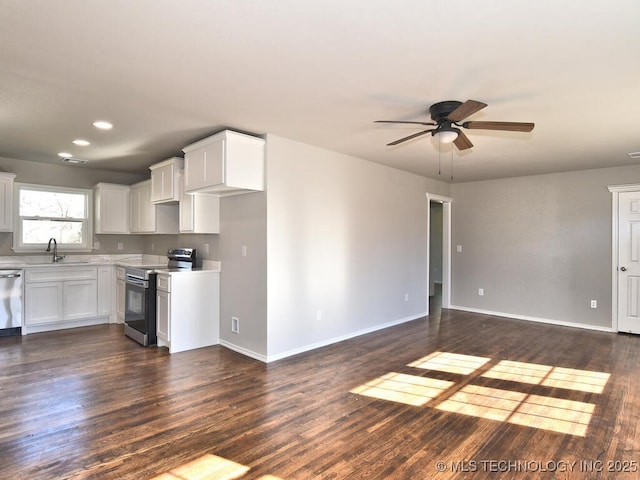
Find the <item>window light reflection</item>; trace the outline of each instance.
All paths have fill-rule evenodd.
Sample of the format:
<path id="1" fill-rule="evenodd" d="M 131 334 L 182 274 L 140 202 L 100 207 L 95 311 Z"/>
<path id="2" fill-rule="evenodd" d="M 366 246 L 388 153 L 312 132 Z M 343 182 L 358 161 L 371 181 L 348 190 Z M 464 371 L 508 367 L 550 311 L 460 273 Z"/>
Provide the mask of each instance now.
<path id="1" fill-rule="evenodd" d="M 453 382 L 399 373 L 391 372 L 356 388 L 350 391 L 353 393 L 375 398 L 385 400 L 416 406 L 420 406 L 435 398 L 455 383 Z"/>
<path id="2" fill-rule="evenodd" d="M 610 375 L 609 373 L 582 370 L 503 360 L 489 370 L 483 373 L 482 377 L 560 388 L 593 393 L 602 393 Z"/>
<path id="3" fill-rule="evenodd" d="M 438 351 L 411 363 L 407 365 L 416 368 L 433 370 L 465 375 L 469 375 L 484 365 L 492 359 L 489 358 L 472 356 L 454 353 L 442 352 Z"/>
<path id="4" fill-rule="evenodd" d="M 231 480 L 240 478 L 251 468 L 218 456 L 210 454 L 206 454 L 201 457 L 172 469 L 168 472 L 156 476 L 151 480 L 200 480 L 204 479 L 213 480 Z"/>
<path id="5" fill-rule="evenodd" d="M 452 382 L 392 372 L 357 388 L 353 389 L 351 393 L 417 406 L 422 406 L 442 395 L 436 408 L 440 410 L 584 437 L 595 410 L 595 404 L 569 400 L 547 396 L 529 394 L 524 392 L 485 387 L 471 383 L 474 379 L 482 377 L 597 394 L 602 393 L 612 374 L 607 373 L 504 360 L 499 362 L 489 369 L 487 363 L 493 360 L 489 358 L 437 351 L 411 363 L 409 367 L 441 371 L 470 376 L 462 383 Z"/>
<path id="6" fill-rule="evenodd" d="M 473 385 L 468 385 L 435 407 L 440 410 L 531 427 L 584 437 L 595 408 L 593 404 L 536 395 L 529 395 L 517 392 Z"/>

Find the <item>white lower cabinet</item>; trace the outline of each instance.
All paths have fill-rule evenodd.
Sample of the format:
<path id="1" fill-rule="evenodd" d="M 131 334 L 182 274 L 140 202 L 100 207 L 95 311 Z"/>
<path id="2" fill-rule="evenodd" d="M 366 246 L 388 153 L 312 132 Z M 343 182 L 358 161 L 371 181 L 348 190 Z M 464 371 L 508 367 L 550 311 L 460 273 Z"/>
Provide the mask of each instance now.
<path id="1" fill-rule="evenodd" d="M 219 282 L 220 272 L 211 270 L 172 272 L 159 272 L 157 276 L 157 296 L 156 313 L 158 346 L 165 346 L 169 348 L 170 353 L 174 353 L 219 344 Z"/>
<path id="2" fill-rule="evenodd" d="M 169 329 L 170 327 L 170 293 L 162 290 L 157 290 L 157 307 L 156 307 L 157 323 L 156 330 L 158 341 L 165 345 L 169 345 L 170 333 Z"/>
<path id="3" fill-rule="evenodd" d="M 79 280 L 77 281 L 70 281 L 62 282 L 63 288 L 63 320 L 77 320 L 92 317 L 96 317 L 98 313 L 97 308 L 97 280 Z"/>
<path id="4" fill-rule="evenodd" d="M 72 267 L 59 266 L 27 269 L 25 276 L 25 319 L 23 333 L 28 333 L 104 323 L 104 316 L 99 315 L 98 294 L 98 280 L 97 267 Z"/>
<path id="5" fill-rule="evenodd" d="M 101 316 L 105 316 L 109 317 L 109 322 L 111 323 L 115 322 L 114 307 L 115 300 L 114 279 L 115 272 L 113 266 L 99 266 L 97 272 L 98 276 L 97 289 L 98 296 L 97 301 L 97 314 Z"/>
<path id="6" fill-rule="evenodd" d="M 62 307 L 63 303 L 62 296 L 63 286 L 62 282 L 44 282 L 44 283 L 25 284 L 25 326 L 57 322 L 62 321 L 63 317 Z"/>
<path id="7" fill-rule="evenodd" d="M 116 298 L 115 300 L 116 304 L 115 308 L 116 312 L 116 323 L 124 323 L 125 315 L 126 292 L 125 277 L 125 268 L 121 267 L 116 267 Z"/>

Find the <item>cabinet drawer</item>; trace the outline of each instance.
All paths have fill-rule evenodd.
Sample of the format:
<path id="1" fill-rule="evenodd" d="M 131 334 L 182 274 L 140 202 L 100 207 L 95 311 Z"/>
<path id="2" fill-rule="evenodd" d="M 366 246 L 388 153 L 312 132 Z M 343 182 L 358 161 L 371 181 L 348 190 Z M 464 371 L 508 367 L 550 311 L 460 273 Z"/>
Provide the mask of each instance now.
<path id="1" fill-rule="evenodd" d="M 171 279 L 170 275 L 161 274 L 157 274 L 157 289 L 162 291 L 169 292 L 172 290 L 170 288 L 171 284 Z"/>
<path id="2" fill-rule="evenodd" d="M 25 279 L 27 283 L 60 281 L 71 280 L 86 280 L 97 279 L 97 267 L 71 267 L 59 266 L 57 267 L 33 268 L 26 269 Z"/>

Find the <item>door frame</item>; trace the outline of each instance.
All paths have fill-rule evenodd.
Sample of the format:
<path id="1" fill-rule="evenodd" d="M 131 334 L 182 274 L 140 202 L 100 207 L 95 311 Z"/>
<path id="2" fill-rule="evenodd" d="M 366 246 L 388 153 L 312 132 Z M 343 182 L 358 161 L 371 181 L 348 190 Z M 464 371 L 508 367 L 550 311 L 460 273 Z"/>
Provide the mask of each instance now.
<path id="1" fill-rule="evenodd" d="M 608 185 L 607 188 L 612 194 L 612 253 L 611 257 L 612 261 L 611 273 L 612 277 L 612 297 L 611 301 L 612 309 L 612 330 L 618 332 L 618 290 L 619 286 L 618 277 L 619 253 L 619 194 L 625 192 L 636 192 L 640 191 L 640 184 L 623 184 L 621 185 Z"/>
<path id="2" fill-rule="evenodd" d="M 430 271 L 430 239 L 431 235 L 430 226 L 430 203 L 433 201 L 443 204 L 443 234 L 442 243 L 443 247 L 442 258 L 442 308 L 450 308 L 451 304 L 451 228 L 452 198 L 427 192 L 426 194 L 427 204 L 427 266 L 426 264 L 427 280 L 426 311 L 429 315 L 429 299 Z"/>

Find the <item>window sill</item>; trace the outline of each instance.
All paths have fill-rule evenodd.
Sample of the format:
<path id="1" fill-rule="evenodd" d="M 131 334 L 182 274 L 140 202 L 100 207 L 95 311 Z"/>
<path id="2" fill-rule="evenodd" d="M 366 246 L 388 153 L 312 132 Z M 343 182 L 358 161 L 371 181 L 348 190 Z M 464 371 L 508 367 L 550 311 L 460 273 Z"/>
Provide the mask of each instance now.
<path id="1" fill-rule="evenodd" d="M 52 251 L 46 252 L 46 246 L 42 248 L 18 247 L 12 247 L 13 253 L 44 254 L 52 254 Z M 63 255 L 70 253 L 84 253 L 93 252 L 93 248 L 66 248 L 62 249 L 58 249 L 58 254 Z"/>

